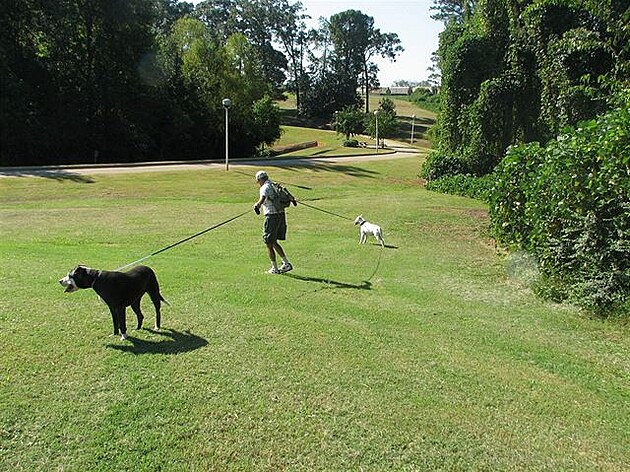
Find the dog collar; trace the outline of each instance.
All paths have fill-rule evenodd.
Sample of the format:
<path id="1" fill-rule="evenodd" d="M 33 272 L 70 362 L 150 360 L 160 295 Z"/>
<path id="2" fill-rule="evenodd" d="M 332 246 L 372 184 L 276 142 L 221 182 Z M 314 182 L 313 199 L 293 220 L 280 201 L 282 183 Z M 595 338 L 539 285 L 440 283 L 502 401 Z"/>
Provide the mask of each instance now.
<path id="1" fill-rule="evenodd" d="M 367 222 L 368 221 L 363 220 L 365 221 L 363 221 L 358 225 L 361 226 Z"/>

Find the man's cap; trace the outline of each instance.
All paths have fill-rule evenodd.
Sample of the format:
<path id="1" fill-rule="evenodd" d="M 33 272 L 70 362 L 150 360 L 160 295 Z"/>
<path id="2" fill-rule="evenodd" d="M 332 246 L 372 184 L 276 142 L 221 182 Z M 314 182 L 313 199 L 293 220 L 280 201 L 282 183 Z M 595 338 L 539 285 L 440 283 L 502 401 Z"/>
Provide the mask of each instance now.
<path id="1" fill-rule="evenodd" d="M 258 181 L 263 180 L 267 180 L 268 178 L 268 176 L 266 172 L 262 170 L 261 170 L 257 172 L 255 177 L 257 182 Z"/>

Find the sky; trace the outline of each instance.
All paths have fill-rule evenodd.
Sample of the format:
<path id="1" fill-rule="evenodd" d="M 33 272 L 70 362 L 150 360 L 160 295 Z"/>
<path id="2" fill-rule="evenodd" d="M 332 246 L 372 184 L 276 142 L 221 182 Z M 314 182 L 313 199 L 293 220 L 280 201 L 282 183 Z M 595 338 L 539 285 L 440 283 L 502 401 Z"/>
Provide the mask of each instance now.
<path id="1" fill-rule="evenodd" d="M 438 49 L 439 34 L 443 29 L 443 24 L 430 18 L 429 8 L 433 4 L 433 0 L 347 0 L 343 1 L 331 0 L 301 0 L 306 11 L 312 18 L 310 26 L 317 27 L 319 17 L 329 18 L 333 14 L 348 10 L 358 10 L 374 18 L 374 27 L 379 29 L 383 33 L 397 33 L 404 50 L 393 63 L 388 60 L 379 58 L 374 61 L 379 67 L 380 71 L 378 75 L 381 86 L 385 87 L 393 85 L 394 81 L 405 80 L 412 82 L 418 82 L 427 79 L 430 73 L 427 69 L 431 66 L 431 54 Z"/>
<path id="2" fill-rule="evenodd" d="M 431 54 L 438 49 L 438 36 L 443 28 L 443 24 L 430 18 L 429 8 L 434 3 L 430 0 L 300 0 L 307 14 L 312 17 L 307 26 L 314 28 L 318 26 L 320 17 L 330 18 L 333 14 L 348 10 L 358 10 L 374 18 L 374 27 L 379 29 L 383 33 L 397 33 L 404 51 L 397 58 L 395 62 L 378 58 L 374 59 L 380 70 L 378 76 L 381 86 L 386 87 L 393 85 L 394 81 L 405 80 L 412 82 L 418 82 L 427 79 L 430 73 L 427 69 L 431 66 Z M 192 0 L 195 4 L 202 0 Z"/>

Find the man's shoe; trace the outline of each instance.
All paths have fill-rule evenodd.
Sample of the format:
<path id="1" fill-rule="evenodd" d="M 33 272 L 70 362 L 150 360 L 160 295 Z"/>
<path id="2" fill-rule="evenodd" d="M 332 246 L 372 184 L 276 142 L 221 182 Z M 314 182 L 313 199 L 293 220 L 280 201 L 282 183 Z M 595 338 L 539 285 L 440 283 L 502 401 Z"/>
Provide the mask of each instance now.
<path id="1" fill-rule="evenodd" d="M 278 274 L 282 273 L 278 268 L 274 267 L 271 267 L 267 272 L 267 273 L 272 274 Z"/>
<path id="2" fill-rule="evenodd" d="M 279 269 L 279 272 L 282 273 L 288 272 L 294 269 L 290 263 L 283 263 Z"/>

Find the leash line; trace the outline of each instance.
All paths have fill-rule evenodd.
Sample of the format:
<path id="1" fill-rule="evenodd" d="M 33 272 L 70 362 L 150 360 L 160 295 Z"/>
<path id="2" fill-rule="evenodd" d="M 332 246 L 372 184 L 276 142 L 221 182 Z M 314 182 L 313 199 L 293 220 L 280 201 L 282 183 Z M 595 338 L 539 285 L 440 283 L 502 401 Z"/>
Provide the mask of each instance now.
<path id="1" fill-rule="evenodd" d="M 183 239 L 179 241 L 154 252 L 148 255 L 133 262 L 115 269 L 115 271 L 119 271 L 135 265 L 148 259 L 151 257 L 159 254 L 177 246 L 183 243 L 198 237 L 204 234 L 228 223 L 249 213 L 249 210 L 242 213 L 210 227 L 193 235 Z"/>
<path id="2" fill-rule="evenodd" d="M 379 255 L 378 259 L 377 264 L 374 270 L 370 276 L 365 282 L 370 282 L 373 277 L 375 276 L 379 269 L 383 252 L 384 248 L 385 247 L 381 246 L 381 250 L 379 251 Z"/>
<path id="3" fill-rule="evenodd" d="M 322 209 L 306 203 L 300 200 L 296 200 L 298 203 L 305 206 L 313 209 L 319 211 L 338 217 L 346 220 L 353 221 L 353 219 L 346 216 L 340 215 L 336 213 Z"/>

